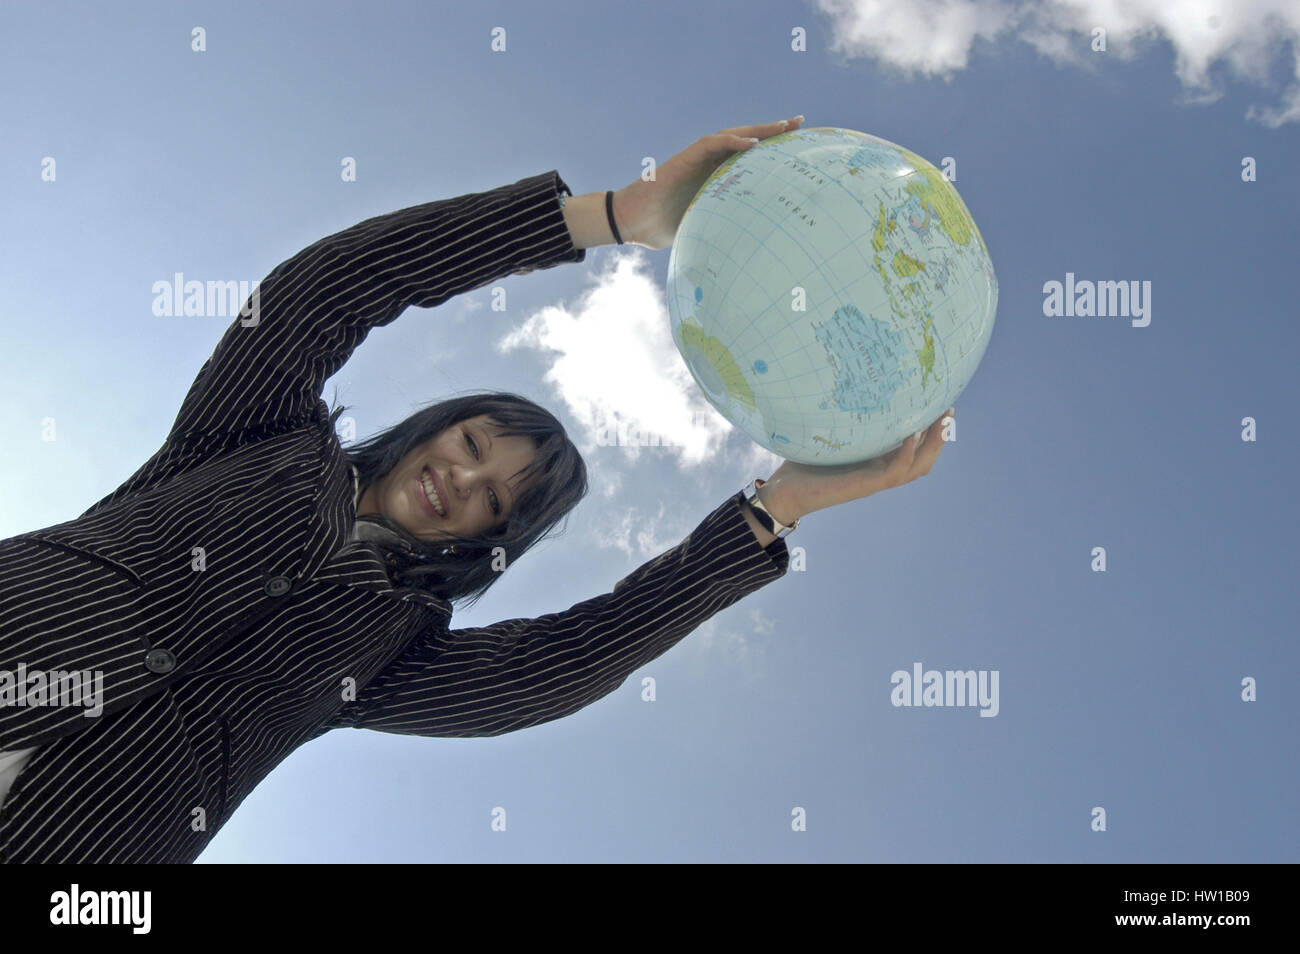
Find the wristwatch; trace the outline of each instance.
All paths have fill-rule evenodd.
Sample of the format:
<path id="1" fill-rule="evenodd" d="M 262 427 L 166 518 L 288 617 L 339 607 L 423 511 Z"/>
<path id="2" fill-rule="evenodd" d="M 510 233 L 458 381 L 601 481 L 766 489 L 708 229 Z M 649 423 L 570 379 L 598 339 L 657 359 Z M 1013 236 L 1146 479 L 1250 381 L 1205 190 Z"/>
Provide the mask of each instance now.
<path id="1" fill-rule="evenodd" d="M 758 498 L 757 490 L 767 482 L 756 477 L 743 489 L 744 497 L 754 512 L 756 518 L 767 530 L 778 538 L 782 538 L 798 527 L 799 519 L 787 526 L 779 523 Z"/>

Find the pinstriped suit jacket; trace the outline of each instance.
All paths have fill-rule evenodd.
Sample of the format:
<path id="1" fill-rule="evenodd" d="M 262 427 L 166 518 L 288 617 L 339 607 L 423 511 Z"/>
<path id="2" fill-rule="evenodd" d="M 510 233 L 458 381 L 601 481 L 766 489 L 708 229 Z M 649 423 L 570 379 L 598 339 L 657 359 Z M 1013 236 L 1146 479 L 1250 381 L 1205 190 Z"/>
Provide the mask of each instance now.
<path id="1" fill-rule="evenodd" d="M 558 613 L 450 630 L 451 605 L 422 591 L 394 588 L 374 546 L 348 540 L 356 516 L 351 472 L 319 394 L 372 327 L 389 324 L 411 304 L 428 308 L 508 275 L 586 259 L 572 244 L 558 199 L 568 188 L 554 170 L 496 189 L 423 204 L 373 218 L 315 243 L 275 268 L 260 284 L 260 320 L 248 327 L 237 317 L 199 372 L 162 447 L 122 485 L 75 520 L 0 541 L 0 671 L 101 671 L 104 712 L 88 719 L 84 707 L 0 705 L 0 751 L 38 746 L 0 810 L 0 860 L 24 862 L 191 862 L 257 783 L 299 746 L 333 728 L 351 727 L 436 737 L 494 736 L 564 717 L 605 696 L 716 613 L 787 572 L 788 553 L 783 539 L 761 548 L 744 519 L 739 492 L 709 514 L 683 542 L 641 566 L 607 592 Z M 344 701 L 344 679 L 359 687 L 353 701 Z M 206 568 L 192 568 L 196 547 L 204 550 Z"/>

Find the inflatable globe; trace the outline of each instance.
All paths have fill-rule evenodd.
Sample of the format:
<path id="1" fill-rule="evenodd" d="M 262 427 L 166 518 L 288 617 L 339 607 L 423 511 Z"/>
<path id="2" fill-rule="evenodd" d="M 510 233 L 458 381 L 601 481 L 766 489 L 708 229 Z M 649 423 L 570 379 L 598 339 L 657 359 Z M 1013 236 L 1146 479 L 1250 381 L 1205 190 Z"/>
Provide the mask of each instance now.
<path id="1" fill-rule="evenodd" d="M 721 414 L 760 445 L 793 462 L 817 465 L 856 463 L 889 452 L 937 419 L 964 392 L 986 349 L 994 326 L 998 285 L 984 240 L 955 188 L 934 165 L 897 144 L 855 130 L 815 126 L 771 137 L 727 159 L 700 189 L 682 218 L 669 257 L 667 295 L 673 340 L 704 395 Z"/>

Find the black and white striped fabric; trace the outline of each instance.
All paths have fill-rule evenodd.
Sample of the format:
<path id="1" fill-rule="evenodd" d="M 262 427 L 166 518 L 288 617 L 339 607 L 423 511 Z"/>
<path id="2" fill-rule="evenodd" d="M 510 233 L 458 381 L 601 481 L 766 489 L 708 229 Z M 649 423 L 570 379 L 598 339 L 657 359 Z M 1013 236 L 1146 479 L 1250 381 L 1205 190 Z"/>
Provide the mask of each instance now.
<path id="1" fill-rule="evenodd" d="M 394 588 L 373 545 L 351 539 L 356 514 L 353 475 L 319 395 L 372 327 L 389 324 L 410 305 L 429 308 L 503 277 L 586 259 L 569 237 L 558 197 L 567 185 L 553 170 L 500 188 L 423 204 L 369 219 L 315 243 L 275 268 L 260 284 L 257 322 L 233 321 L 191 387 L 164 445 L 120 487 L 74 520 L 0 541 L 0 701 L 0 753 L 35 748 L 0 807 L 0 860 L 15 862 L 191 862 L 252 789 L 297 747 L 334 728 L 349 727 L 435 737 L 496 736 L 560 718 L 598 701 L 713 615 L 787 572 L 789 555 L 783 539 L 761 548 L 743 517 L 741 492 L 725 500 L 683 542 L 639 567 L 608 592 L 556 613 L 451 630 L 451 605 L 422 591 Z M 15 704 L 29 686 L 13 686 L 21 666 L 25 671 L 102 673 L 104 711 L 92 719 L 83 705 Z"/>

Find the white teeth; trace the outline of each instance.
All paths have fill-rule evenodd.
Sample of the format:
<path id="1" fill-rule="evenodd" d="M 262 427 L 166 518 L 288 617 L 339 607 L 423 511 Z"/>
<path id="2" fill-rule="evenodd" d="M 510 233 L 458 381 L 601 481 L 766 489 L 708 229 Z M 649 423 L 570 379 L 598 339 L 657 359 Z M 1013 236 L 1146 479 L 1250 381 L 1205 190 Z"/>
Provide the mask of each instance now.
<path id="1" fill-rule="evenodd" d="M 421 476 L 421 483 L 427 496 L 440 516 L 446 516 L 445 509 L 430 478 L 423 473 Z"/>

